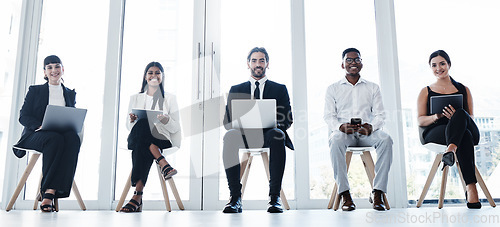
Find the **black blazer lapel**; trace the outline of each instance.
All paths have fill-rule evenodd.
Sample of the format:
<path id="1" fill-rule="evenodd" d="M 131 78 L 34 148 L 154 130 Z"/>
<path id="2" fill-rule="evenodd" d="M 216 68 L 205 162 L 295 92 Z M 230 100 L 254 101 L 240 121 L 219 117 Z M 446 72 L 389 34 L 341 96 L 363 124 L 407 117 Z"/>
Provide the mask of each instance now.
<path id="1" fill-rule="evenodd" d="M 40 106 L 46 107 L 49 103 L 49 86 L 47 82 L 40 87 L 40 93 L 39 102 L 33 105 Z M 44 107 L 42 115 L 44 115 L 45 111 L 45 109 Z"/>
<path id="2" fill-rule="evenodd" d="M 63 90 L 63 94 L 65 101 L 65 106 L 70 107 L 75 107 L 75 98 L 76 92 L 67 88 L 62 84 L 61 83 Z"/>

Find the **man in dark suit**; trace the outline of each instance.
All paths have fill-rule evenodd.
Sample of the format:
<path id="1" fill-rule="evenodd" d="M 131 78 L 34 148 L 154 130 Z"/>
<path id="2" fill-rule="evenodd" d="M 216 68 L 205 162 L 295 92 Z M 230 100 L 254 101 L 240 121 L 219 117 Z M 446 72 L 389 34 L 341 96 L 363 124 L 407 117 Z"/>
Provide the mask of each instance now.
<path id="1" fill-rule="evenodd" d="M 223 157 L 225 170 L 231 197 L 229 202 L 225 207 L 223 213 L 242 213 L 240 173 L 240 164 L 238 154 L 239 148 L 270 148 L 270 166 L 269 197 L 268 212 L 273 213 L 282 213 L 283 211 L 280 201 L 280 193 L 286 158 L 285 147 L 286 146 L 293 150 L 293 145 L 286 131 L 290 127 L 293 122 L 289 96 L 286 86 L 272 81 L 268 80 L 265 73 L 269 63 L 269 57 L 267 51 L 262 47 L 255 47 L 249 53 L 247 59 L 247 64 L 251 72 L 250 80 L 245 82 L 231 87 L 228 97 L 224 119 L 224 126 L 228 130 L 224 136 Z M 276 99 L 277 127 L 264 129 L 232 129 L 231 101 L 234 99 Z"/>

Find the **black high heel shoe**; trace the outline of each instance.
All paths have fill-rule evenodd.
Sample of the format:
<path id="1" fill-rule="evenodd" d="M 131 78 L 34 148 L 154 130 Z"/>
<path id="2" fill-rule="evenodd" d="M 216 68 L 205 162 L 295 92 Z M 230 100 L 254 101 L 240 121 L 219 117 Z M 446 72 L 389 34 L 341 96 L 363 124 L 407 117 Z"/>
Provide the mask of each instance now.
<path id="1" fill-rule="evenodd" d="M 480 209 L 482 206 L 480 202 L 470 203 L 468 201 L 467 191 L 466 190 L 465 194 L 467 205 L 468 208 L 471 209 Z"/>
<path id="2" fill-rule="evenodd" d="M 54 202 L 55 194 L 47 193 L 43 193 L 42 202 L 45 199 L 50 199 L 51 201 L 51 203 L 50 204 L 46 204 L 44 205 L 40 204 L 40 208 L 42 212 L 54 212 L 55 210 Z"/>
<path id="3" fill-rule="evenodd" d="M 129 213 L 138 212 L 142 212 L 142 205 L 143 205 L 142 201 L 142 197 L 141 196 L 141 201 L 140 203 L 132 198 L 126 205 L 121 208 L 120 212 Z M 144 192 L 140 191 L 134 191 L 134 195 L 137 195 L 142 196 Z"/>
<path id="4" fill-rule="evenodd" d="M 450 167 L 454 165 L 455 161 L 455 159 L 454 152 L 449 151 L 449 152 L 444 153 L 443 157 L 442 155 L 442 161 L 443 163 L 442 172 L 446 166 L 450 166 Z"/>
<path id="5" fill-rule="evenodd" d="M 161 171 L 163 176 L 164 180 L 167 180 L 171 178 L 176 174 L 177 174 L 177 170 L 170 166 L 170 164 L 168 164 L 164 166 Z M 156 158 L 156 162 L 159 166 L 160 161 L 163 159 L 165 159 L 164 156 L 160 156 L 157 160 Z"/>

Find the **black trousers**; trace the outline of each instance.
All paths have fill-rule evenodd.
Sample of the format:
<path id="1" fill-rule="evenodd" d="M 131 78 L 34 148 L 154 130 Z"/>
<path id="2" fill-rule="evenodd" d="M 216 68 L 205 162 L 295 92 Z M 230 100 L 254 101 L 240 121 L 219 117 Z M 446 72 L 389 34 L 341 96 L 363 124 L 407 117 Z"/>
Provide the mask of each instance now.
<path id="1" fill-rule="evenodd" d="M 36 150 L 43 153 L 42 170 L 41 192 L 43 193 L 48 189 L 55 189 L 56 193 L 55 194 L 56 198 L 64 198 L 69 196 L 72 186 L 76 169 L 81 142 L 79 137 L 76 132 L 72 131 L 56 132 L 58 131 L 45 131 L 41 130 L 34 133 L 25 139 L 20 146 L 27 149 Z"/>
<path id="2" fill-rule="evenodd" d="M 135 124 L 130 133 L 128 137 L 128 149 L 132 150 L 132 170 L 131 183 L 134 188 L 138 181 L 142 181 L 144 185 L 146 184 L 151 166 L 155 158 L 152 154 L 149 148 L 151 144 L 157 145 L 160 149 L 164 149 L 172 147 L 171 141 L 155 138 L 159 136 L 153 136 L 153 134 L 157 135 L 159 133 L 152 133 L 148 123 L 147 119 L 141 119 Z"/>
<path id="3" fill-rule="evenodd" d="M 446 125 L 438 125 L 431 129 L 423 135 L 425 142 L 427 143 L 431 142 L 444 145 L 455 144 L 457 147 L 456 154 L 464 180 L 466 184 L 477 183 L 477 180 L 475 174 L 475 160 L 474 145 L 479 144 L 480 134 L 478 128 L 473 120 L 464 109 L 457 109 L 452 117 Z"/>
<path id="4" fill-rule="evenodd" d="M 285 135 L 283 131 L 277 128 L 263 130 L 259 129 L 247 129 L 243 131 L 235 129 L 232 129 L 226 132 L 223 141 L 223 159 L 226 175 L 231 196 L 241 196 L 240 169 L 239 152 L 239 148 L 261 148 L 263 147 L 270 148 L 270 170 L 269 195 L 279 195 L 280 193 L 285 166 L 286 153 L 285 150 Z"/>

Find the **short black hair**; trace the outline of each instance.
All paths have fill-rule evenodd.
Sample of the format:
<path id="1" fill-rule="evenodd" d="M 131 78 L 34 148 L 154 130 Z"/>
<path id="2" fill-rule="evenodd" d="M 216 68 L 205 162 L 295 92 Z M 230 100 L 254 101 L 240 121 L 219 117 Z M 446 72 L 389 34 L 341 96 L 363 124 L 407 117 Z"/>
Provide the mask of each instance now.
<path id="1" fill-rule="evenodd" d="M 355 52 L 359 54 L 361 57 L 360 51 L 358 49 L 354 48 L 348 48 L 344 50 L 342 54 L 342 59 L 344 59 L 345 55 L 350 52 Z"/>
<path id="2" fill-rule="evenodd" d="M 51 56 L 47 56 L 44 60 L 44 64 L 43 67 L 45 70 L 45 66 L 49 64 L 61 64 L 62 66 L 62 62 L 58 56 L 54 55 L 49 55 Z"/>
<path id="3" fill-rule="evenodd" d="M 434 57 L 440 56 L 444 58 L 448 64 L 449 65 L 451 66 L 451 61 L 449 55 L 443 50 L 438 50 L 436 51 L 435 51 L 431 54 L 429 58 L 429 63 L 428 61 L 429 65 L 431 61 Z"/>
<path id="4" fill-rule="evenodd" d="M 267 62 L 269 62 L 269 56 L 265 48 L 263 47 L 254 47 L 249 53 L 247 57 L 247 61 L 249 62 L 252 54 L 256 52 L 260 52 L 265 54 L 266 63 Z"/>

